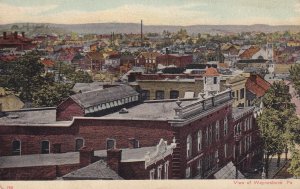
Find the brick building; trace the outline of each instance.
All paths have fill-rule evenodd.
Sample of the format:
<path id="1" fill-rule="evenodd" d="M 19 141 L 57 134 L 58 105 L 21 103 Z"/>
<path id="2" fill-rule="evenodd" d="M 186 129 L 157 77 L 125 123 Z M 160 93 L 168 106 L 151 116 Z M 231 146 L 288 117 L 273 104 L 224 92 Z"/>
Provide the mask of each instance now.
<path id="1" fill-rule="evenodd" d="M 7 48 L 17 48 L 17 50 L 21 50 L 20 51 L 32 49 L 34 48 L 34 43 L 33 45 L 32 40 L 26 37 L 25 36 L 25 31 L 24 33 L 23 31 L 21 36 L 18 35 L 18 32 L 11 33 L 9 36 L 7 33 L 8 32 L 3 32 L 3 36 L 1 37 L 0 38 L 0 49 Z"/>
<path id="2" fill-rule="evenodd" d="M 174 65 L 177 67 L 181 67 L 183 68 L 187 66 L 188 64 L 192 64 L 193 62 L 193 56 L 188 54 L 165 54 L 157 57 L 157 64 L 160 64 L 165 66 Z"/>
<path id="3" fill-rule="evenodd" d="M 235 143 L 234 139 L 236 124 L 240 122 L 238 135 L 242 141 L 247 141 L 247 150 L 237 155 L 238 159 L 245 161 L 242 168 L 246 169 L 256 154 L 252 154 L 255 143 L 254 135 L 257 129 L 252 115 L 254 111 L 250 108 L 241 108 L 236 111 L 232 108 L 232 99 L 230 89 L 212 96 L 203 98 L 178 101 L 174 100 L 148 102 L 129 108 L 125 111 L 117 112 L 100 117 L 73 117 L 72 121 L 56 121 L 56 109 L 41 109 L 7 112 L 0 119 L 0 156 L 35 154 L 57 154 L 78 151 L 84 146 L 97 150 L 129 148 L 133 146 L 139 148 L 155 146 L 161 138 L 171 144 L 175 137 L 176 148 L 173 150 L 172 159 L 172 176 L 169 177 L 175 179 L 190 178 L 211 178 L 212 175 L 229 162 L 234 160 L 234 149 Z M 149 169 L 145 174 L 149 176 L 153 173 L 153 169 Z"/>

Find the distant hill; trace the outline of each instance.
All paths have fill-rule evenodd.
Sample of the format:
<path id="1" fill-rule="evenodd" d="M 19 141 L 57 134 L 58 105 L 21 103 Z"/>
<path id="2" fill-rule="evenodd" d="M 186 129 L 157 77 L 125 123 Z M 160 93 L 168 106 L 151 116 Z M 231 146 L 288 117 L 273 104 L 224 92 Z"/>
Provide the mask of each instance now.
<path id="1" fill-rule="evenodd" d="M 182 28 L 186 29 L 190 33 L 209 33 L 213 34 L 220 33 L 227 33 L 250 32 L 264 32 L 266 33 L 280 31 L 293 31 L 300 32 L 300 25 L 286 25 L 274 26 L 259 24 L 255 25 L 193 25 L 189 26 L 163 25 L 143 25 L 143 32 L 155 32 L 160 33 L 164 30 L 167 30 L 171 32 L 176 32 Z M 107 34 L 112 32 L 119 33 L 140 33 L 140 25 L 136 23 L 99 23 L 77 24 L 52 24 L 42 23 L 36 24 L 28 23 L 17 23 L 13 24 L 0 25 L 0 30 L 10 30 L 13 25 L 17 25 L 20 29 L 25 28 L 27 24 L 31 27 L 37 26 L 37 31 L 41 30 L 43 31 L 48 29 L 54 32 L 57 30 L 61 32 L 63 31 L 68 32 L 73 32 L 87 34 L 85 33 Z"/>

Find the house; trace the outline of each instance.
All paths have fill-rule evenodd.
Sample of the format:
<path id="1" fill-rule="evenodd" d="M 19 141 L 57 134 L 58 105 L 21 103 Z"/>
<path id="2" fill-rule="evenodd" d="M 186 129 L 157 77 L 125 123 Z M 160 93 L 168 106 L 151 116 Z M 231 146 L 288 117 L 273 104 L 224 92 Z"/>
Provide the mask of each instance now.
<path id="1" fill-rule="evenodd" d="M 98 71 L 102 70 L 103 65 L 105 64 L 105 60 L 102 53 L 98 52 L 88 52 L 85 57 L 86 58 L 82 65 L 81 63 L 80 65 L 81 69 L 94 71 Z"/>
<path id="2" fill-rule="evenodd" d="M 3 36 L 1 37 L 0 38 L 0 49 L 9 48 L 17 48 L 17 50 L 21 51 L 33 49 L 35 47 L 33 43 L 32 44 L 32 40 L 26 37 L 25 36 L 25 31 L 24 33 L 23 31 L 21 36 L 18 35 L 18 32 L 10 33 L 12 34 L 8 35 L 7 32 L 3 32 Z"/>
<path id="3" fill-rule="evenodd" d="M 252 106 L 256 105 L 257 107 L 260 106 L 261 102 L 262 102 L 262 98 L 270 87 L 271 86 L 269 82 L 268 82 L 258 74 L 249 74 L 251 75 L 247 78 L 246 85 L 246 100 L 247 106 Z"/>
<path id="4" fill-rule="evenodd" d="M 136 57 L 135 61 L 135 65 L 141 67 L 145 67 L 146 69 L 147 70 L 152 71 L 156 70 L 157 64 L 158 64 L 157 61 L 158 56 L 160 56 L 160 53 L 156 52 L 142 52 Z"/>
<path id="5" fill-rule="evenodd" d="M 115 111 L 122 108 L 127 107 L 133 104 L 138 103 L 139 99 L 139 95 L 132 87 L 125 85 L 120 85 L 122 86 L 117 86 L 104 89 L 95 90 L 79 93 L 71 96 L 62 103 L 58 105 L 57 110 L 57 120 L 72 120 L 74 116 L 98 116 L 109 112 L 114 110 Z"/>

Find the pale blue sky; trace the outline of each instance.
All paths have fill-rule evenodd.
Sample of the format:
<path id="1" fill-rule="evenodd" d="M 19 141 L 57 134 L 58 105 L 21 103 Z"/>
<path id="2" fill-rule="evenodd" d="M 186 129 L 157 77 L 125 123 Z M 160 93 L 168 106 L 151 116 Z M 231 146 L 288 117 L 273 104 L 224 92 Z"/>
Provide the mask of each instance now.
<path id="1" fill-rule="evenodd" d="M 0 0 L 0 23 L 27 22 L 71 23 L 86 23 L 109 22 L 139 22 L 140 19 L 143 19 L 145 24 L 182 25 L 207 24 L 269 24 L 274 25 L 295 24 L 300 25 L 300 0 Z"/>

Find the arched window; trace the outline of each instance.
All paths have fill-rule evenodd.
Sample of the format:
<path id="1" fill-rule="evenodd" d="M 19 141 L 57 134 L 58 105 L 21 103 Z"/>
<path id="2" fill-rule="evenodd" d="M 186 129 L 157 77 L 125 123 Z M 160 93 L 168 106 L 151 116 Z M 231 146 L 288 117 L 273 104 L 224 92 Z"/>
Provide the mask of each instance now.
<path id="1" fill-rule="evenodd" d="M 187 158 L 190 158 L 192 154 L 192 139 L 191 135 L 188 135 L 187 140 Z"/>
<path id="2" fill-rule="evenodd" d="M 226 136 L 228 132 L 228 122 L 227 115 L 224 119 L 224 136 Z"/>
<path id="3" fill-rule="evenodd" d="M 17 140 L 14 140 L 12 143 L 12 155 L 21 155 L 21 141 Z"/>
<path id="4" fill-rule="evenodd" d="M 41 144 L 41 154 L 49 154 L 50 152 L 50 145 L 49 141 L 42 141 Z"/>
<path id="5" fill-rule="evenodd" d="M 157 90 L 156 93 L 156 100 L 164 99 L 164 91 L 160 90 Z"/>
<path id="6" fill-rule="evenodd" d="M 215 132 L 216 136 L 216 140 L 219 140 L 219 129 L 220 131 L 219 126 L 219 121 L 217 121 L 216 124 L 215 128 L 216 127 L 215 129 L 217 130 L 215 130 L 216 134 Z"/>
<path id="7" fill-rule="evenodd" d="M 200 129 L 197 134 L 198 150 L 199 152 L 202 148 L 202 132 Z"/>
<path id="8" fill-rule="evenodd" d="M 77 140 L 76 138 L 75 151 L 79 151 L 84 145 L 84 139 L 80 138 L 78 138 Z"/>

